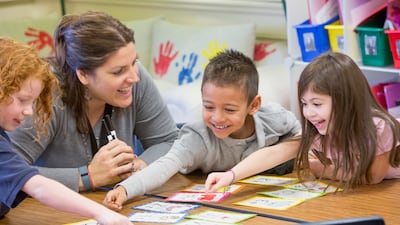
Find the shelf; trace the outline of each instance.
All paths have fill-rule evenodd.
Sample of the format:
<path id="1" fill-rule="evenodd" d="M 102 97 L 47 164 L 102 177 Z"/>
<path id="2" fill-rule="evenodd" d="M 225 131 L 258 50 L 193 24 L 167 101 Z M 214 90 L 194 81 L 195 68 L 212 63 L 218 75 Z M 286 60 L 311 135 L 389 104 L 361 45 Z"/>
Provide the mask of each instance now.
<path id="1" fill-rule="evenodd" d="M 297 38 L 297 34 L 294 26 L 308 19 L 307 4 L 308 0 L 286 0 L 287 16 L 287 34 L 289 58 L 284 62 L 289 66 L 290 72 L 290 110 L 299 118 L 299 109 L 297 101 L 297 82 L 301 73 L 309 62 L 305 62 L 301 60 L 301 53 Z M 396 68 L 392 65 L 383 67 L 368 66 L 362 65 L 358 50 L 359 46 L 358 45 L 356 33 L 354 31 L 354 27 L 350 20 L 346 20 L 346 18 L 350 18 L 351 1 L 340 0 L 343 7 L 342 8 L 342 15 L 344 15 L 344 19 L 343 23 L 344 29 L 344 52 L 355 60 L 366 77 L 371 86 L 380 83 L 400 81 L 400 69 Z M 298 9 L 306 9 L 305 13 Z M 383 0 L 373 0 L 372 1 L 380 2 Z"/>
<path id="2" fill-rule="evenodd" d="M 398 68 L 396 68 L 392 65 L 387 66 L 383 67 L 365 66 L 358 62 L 358 65 L 362 71 L 371 71 L 387 73 L 392 73 L 396 74 L 400 76 L 400 69 Z M 300 65 L 304 65 L 304 66 L 308 64 L 310 62 L 304 62 L 299 59 L 297 60 L 293 60 L 293 63 L 296 64 Z"/>

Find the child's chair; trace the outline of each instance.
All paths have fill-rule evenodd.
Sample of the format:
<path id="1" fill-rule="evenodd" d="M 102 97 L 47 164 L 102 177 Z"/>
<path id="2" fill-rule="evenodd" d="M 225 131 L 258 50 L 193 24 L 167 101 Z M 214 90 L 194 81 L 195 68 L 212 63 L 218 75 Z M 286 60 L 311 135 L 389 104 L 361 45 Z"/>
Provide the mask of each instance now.
<path id="1" fill-rule="evenodd" d="M 400 103 L 400 83 L 391 83 L 393 84 L 388 84 L 384 86 L 384 91 L 387 107 L 389 109 L 399 105 Z"/>

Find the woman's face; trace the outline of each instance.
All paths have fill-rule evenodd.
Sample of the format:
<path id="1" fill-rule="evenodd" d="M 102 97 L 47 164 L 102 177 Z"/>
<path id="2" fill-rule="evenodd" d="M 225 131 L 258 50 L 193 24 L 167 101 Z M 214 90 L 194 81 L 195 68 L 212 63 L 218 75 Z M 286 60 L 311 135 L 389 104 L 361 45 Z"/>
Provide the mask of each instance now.
<path id="1" fill-rule="evenodd" d="M 119 49 L 115 54 L 110 56 L 108 60 L 94 71 L 95 75 L 85 75 L 83 80 L 80 81 L 88 88 L 91 101 L 96 101 L 109 104 L 118 107 L 124 108 L 130 105 L 132 101 L 132 88 L 134 84 L 140 81 L 138 74 L 139 69 L 136 63 L 137 57 L 136 49 L 133 43 L 130 43 Z"/>

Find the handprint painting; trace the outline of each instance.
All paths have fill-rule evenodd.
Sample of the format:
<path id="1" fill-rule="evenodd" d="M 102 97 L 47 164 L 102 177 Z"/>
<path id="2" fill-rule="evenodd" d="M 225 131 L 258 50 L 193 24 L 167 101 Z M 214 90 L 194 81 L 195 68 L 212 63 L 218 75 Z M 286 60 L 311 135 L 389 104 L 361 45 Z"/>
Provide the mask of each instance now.
<path id="1" fill-rule="evenodd" d="M 182 85 L 186 83 L 191 83 L 200 78 L 202 73 L 201 69 L 205 68 L 209 60 L 213 58 L 217 53 L 226 50 L 226 41 L 220 45 L 217 40 L 212 41 L 207 44 L 208 49 L 203 49 L 200 55 L 195 52 L 191 52 L 189 55 L 185 54 L 179 57 L 179 51 L 174 49 L 174 43 L 168 40 L 166 43 L 161 43 L 159 47 L 159 56 L 153 59 L 154 66 L 155 70 L 155 74 L 161 78 L 167 74 L 170 66 L 174 66 L 179 69 L 178 78 L 178 85 Z M 274 47 L 269 47 L 273 44 L 270 42 L 261 42 L 255 44 L 253 59 L 256 63 L 263 60 L 278 50 Z M 202 68 L 196 71 L 195 69 L 198 64 L 199 58 L 200 57 L 207 59 L 207 63 L 202 63 Z M 172 63 L 176 58 L 181 60 L 174 63 L 176 64 Z"/>
<path id="2" fill-rule="evenodd" d="M 155 70 L 155 74 L 161 77 L 163 77 L 168 71 L 169 67 L 171 63 L 176 57 L 178 53 L 178 51 L 173 51 L 174 45 L 169 41 L 165 42 L 167 43 L 161 43 L 159 49 L 159 53 L 158 58 L 154 58 L 153 61 Z"/>
<path id="3" fill-rule="evenodd" d="M 34 28 L 30 27 L 28 27 L 26 32 L 24 33 L 26 37 L 31 38 L 33 39 L 27 42 L 28 45 L 32 45 L 38 52 L 40 52 L 46 48 L 46 47 L 50 49 L 50 52 L 45 55 L 50 56 L 54 55 L 54 51 L 53 40 L 52 35 L 47 32 L 44 30 L 38 30 Z"/>
<path id="4" fill-rule="evenodd" d="M 179 55 L 179 51 L 174 49 L 174 43 L 168 40 L 166 43 L 161 43 L 159 47 L 159 56 L 153 59 L 154 66 L 156 75 L 162 78 L 164 76 L 168 73 L 170 66 L 178 68 L 178 85 L 182 85 L 187 83 L 191 83 L 200 78 L 202 71 L 205 67 L 210 59 L 214 57 L 217 53 L 223 51 L 227 47 L 225 42 L 220 48 L 218 45 L 218 41 L 214 40 L 212 43 L 208 43 L 209 52 L 205 49 L 201 51 L 202 55 L 200 56 L 196 52 L 192 52 L 185 54 Z M 207 59 L 207 63 L 202 63 L 201 68 L 197 68 L 199 63 L 199 57 L 203 57 Z M 172 63 L 173 60 L 176 63 Z M 177 58 L 179 60 L 174 60 Z"/>
<path id="5" fill-rule="evenodd" d="M 54 56 L 53 38 L 52 38 L 54 30 L 58 22 L 58 18 L 54 16 L 55 17 L 44 17 L 36 19 L 15 19 L 7 21 L 3 19 L 0 23 L 1 31 L 0 35 L 11 38 L 25 44 L 32 45 L 38 52 L 38 54 L 42 57 Z"/>
<path id="6" fill-rule="evenodd" d="M 255 43 L 255 25 L 251 24 L 237 25 L 213 26 L 192 26 L 175 24 L 165 21 L 158 21 L 154 26 L 153 32 L 151 60 L 152 60 L 149 70 L 155 79 L 163 79 L 178 85 L 183 85 L 195 82 L 200 82 L 203 74 L 204 69 L 208 62 L 212 58 L 219 52 L 228 48 L 239 50 L 249 57 L 253 58 Z"/>

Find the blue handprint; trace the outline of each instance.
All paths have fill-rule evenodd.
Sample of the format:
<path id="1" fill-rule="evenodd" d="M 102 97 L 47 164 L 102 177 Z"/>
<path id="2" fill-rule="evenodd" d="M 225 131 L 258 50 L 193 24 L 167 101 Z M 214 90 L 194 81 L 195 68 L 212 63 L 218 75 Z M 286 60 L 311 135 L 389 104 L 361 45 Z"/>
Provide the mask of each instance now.
<path id="1" fill-rule="evenodd" d="M 198 55 L 194 53 L 191 53 L 189 57 L 189 61 L 187 62 L 186 62 L 187 55 L 185 54 L 183 55 L 181 60 L 183 65 L 181 71 L 179 72 L 178 79 L 178 84 L 181 85 L 185 83 L 190 83 L 199 78 L 200 78 L 201 72 L 199 72 L 193 76 L 192 77 L 193 72 L 193 68 L 196 66 L 198 58 Z M 185 63 L 187 63 L 186 65 L 186 67 L 185 68 Z"/>

